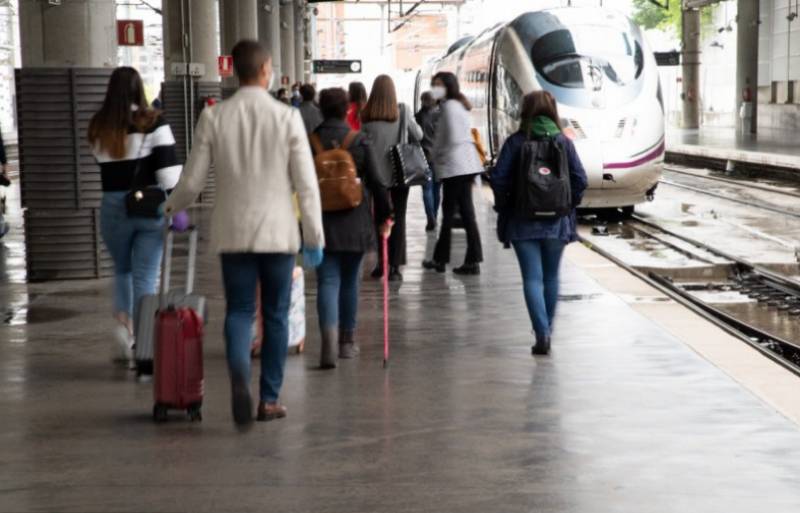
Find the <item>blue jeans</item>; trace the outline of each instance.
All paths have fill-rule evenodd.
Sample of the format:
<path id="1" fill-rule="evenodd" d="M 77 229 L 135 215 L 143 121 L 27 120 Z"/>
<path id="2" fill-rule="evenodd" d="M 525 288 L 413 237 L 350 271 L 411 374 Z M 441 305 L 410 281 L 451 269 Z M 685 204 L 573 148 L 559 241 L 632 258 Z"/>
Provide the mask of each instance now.
<path id="1" fill-rule="evenodd" d="M 125 192 L 104 192 L 102 199 L 100 214 L 101 235 L 113 261 L 115 277 L 114 292 L 114 305 L 115 313 L 126 313 L 130 319 L 135 320 L 139 301 L 143 296 L 156 293 L 163 248 L 163 235 L 164 219 L 128 217 L 125 205 Z"/>
<path id="2" fill-rule="evenodd" d="M 231 382 L 250 384 L 252 327 L 256 304 L 256 285 L 260 282 L 264 337 L 260 357 L 261 370 L 260 385 L 260 400 L 266 403 L 275 403 L 278 399 L 283 380 L 284 369 L 288 348 L 288 321 L 295 256 L 290 254 L 264 253 L 226 253 L 221 255 L 222 272 L 226 299 L 226 314 L 225 323 L 226 353 Z"/>
<path id="3" fill-rule="evenodd" d="M 325 255 L 321 265 L 317 269 L 318 292 L 317 301 L 318 316 L 321 330 L 338 327 L 343 330 L 354 331 L 356 327 L 361 265 L 365 254 L 357 252 L 333 252 L 325 251 Z"/>
<path id="4" fill-rule="evenodd" d="M 440 204 L 442 183 L 432 180 L 423 185 L 423 201 L 426 214 L 428 221 L 436 221 Z"/>
<path id="5" fill-rule="evenodd" d="M 529 314 L 537 339 L 550 336 L 553 322 L 555 316 L 559 290 L 559 271 L 560 263 L 566 243 L 558 239 L 543 239 L 539 240 L 528 240 L 512 241 L 518 259 L 523 279 L 524 294 Z"/>

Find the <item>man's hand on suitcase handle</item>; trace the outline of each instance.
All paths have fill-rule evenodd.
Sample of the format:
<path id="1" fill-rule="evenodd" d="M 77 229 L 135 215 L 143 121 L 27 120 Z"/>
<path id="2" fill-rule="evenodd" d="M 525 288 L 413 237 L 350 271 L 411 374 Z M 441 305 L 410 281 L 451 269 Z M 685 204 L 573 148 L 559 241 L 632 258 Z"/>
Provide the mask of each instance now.
<path id="1" fill-rule="evenodd" d="M 303 261 L 303 265 L 308 269 L 312 269 L 317 268 L 321 264 L 323 259 L 324 253 L 322 248 L 314 248 L 304 247 L 302 251 Z"/>
<path id="2" fill-rule="evenodd" d="M 191 222 L 188 214 L 185 210 L 181 210 L 171 217 L 171 224 L 170 228 L 174 231 L 179 232 L 184 232 L 191 228 Z"/>

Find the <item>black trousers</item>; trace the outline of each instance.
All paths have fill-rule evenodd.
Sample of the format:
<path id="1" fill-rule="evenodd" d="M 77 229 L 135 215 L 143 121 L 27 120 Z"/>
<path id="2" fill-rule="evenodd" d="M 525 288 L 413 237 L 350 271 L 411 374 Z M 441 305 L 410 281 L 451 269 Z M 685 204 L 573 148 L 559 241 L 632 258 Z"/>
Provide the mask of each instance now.
<path id="1" fill-rule="evenodd" d="M 464 264 L 473 264 L 482 262 L 483 258 L 480 234 L 477 223 L 472 193 L 474 175 L 449 178 L 443 180 L 442 221 L 440 234 L 434 251 L 433 260 L 439 263 L 450 263 L 451 239 L 454 214 L 459 210 L 467 236 L 467 249 Z"/>
<path id="2" fill-rule="evenodd" d="M 406 265 L 407 259 L 406 230 L 406 218 L 407 206 L 410 189 L 409 187 L 392 187 L 389 190 L 394 210 L 394 224 L 389 241 L 389 263 L 390 267 L 398 267 Z M 379 230 L 379 226 L 376 225 L 376 236 L 379 246 L 379 262 L 378 267 L 382 266 L 382 256 L 380 256 L 381 238 Z"/>

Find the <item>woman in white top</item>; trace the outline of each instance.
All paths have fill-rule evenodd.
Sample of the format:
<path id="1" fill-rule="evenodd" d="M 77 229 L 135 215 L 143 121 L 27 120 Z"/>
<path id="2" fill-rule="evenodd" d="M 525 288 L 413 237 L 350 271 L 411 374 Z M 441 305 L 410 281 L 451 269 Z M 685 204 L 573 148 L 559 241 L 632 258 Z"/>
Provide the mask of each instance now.
<path id="1" fill-rule="evenodd" d="M 477 224 L 472 192 L 475 176 L 483 171 L 472 136 L 470 115 L 471 105 L 461 92 L 456 76 L 449 72 L 440 72 L 433 77 L 431 92 L 435 98 L 441 101 L 440 112 L 433 151 L 434 168 L 437 180 L 443 183 L 442 220 L 441 230 L 432 259 L 422 262 L 425 268 L 443 272 L 450 260 L 451 236 L 454 214 L 459 210 L 467 235 L 467 250 L 463 266 L 452 269 L 455 274 L 475 275 L 480 273 L 480 263 L 483 259 L 480 234 Z"/>

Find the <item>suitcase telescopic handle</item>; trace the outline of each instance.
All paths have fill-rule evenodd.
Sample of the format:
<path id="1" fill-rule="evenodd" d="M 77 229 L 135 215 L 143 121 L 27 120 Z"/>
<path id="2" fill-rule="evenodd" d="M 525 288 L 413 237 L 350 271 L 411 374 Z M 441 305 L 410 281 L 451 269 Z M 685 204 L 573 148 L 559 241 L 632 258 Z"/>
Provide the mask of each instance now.
<path id="1" fill-rule="evenodd" d="M 160 309 L 166 308 L 166 296 L 169 291 L 171 284 L 172 264 L 175 232 L 167 226 L 164 231 L 164 235 L 163 252 L 161 266 L 161 274 L 159 290 L 159 303 Z M 186 285 L 185 292 L 187 295 L 193 292 L 196 273 L 196 263 L 198 239 L 198 233 L 196 227 L 191 227 L 188 231 L 189 241 L 188 260 L 186 274 Z"/>

